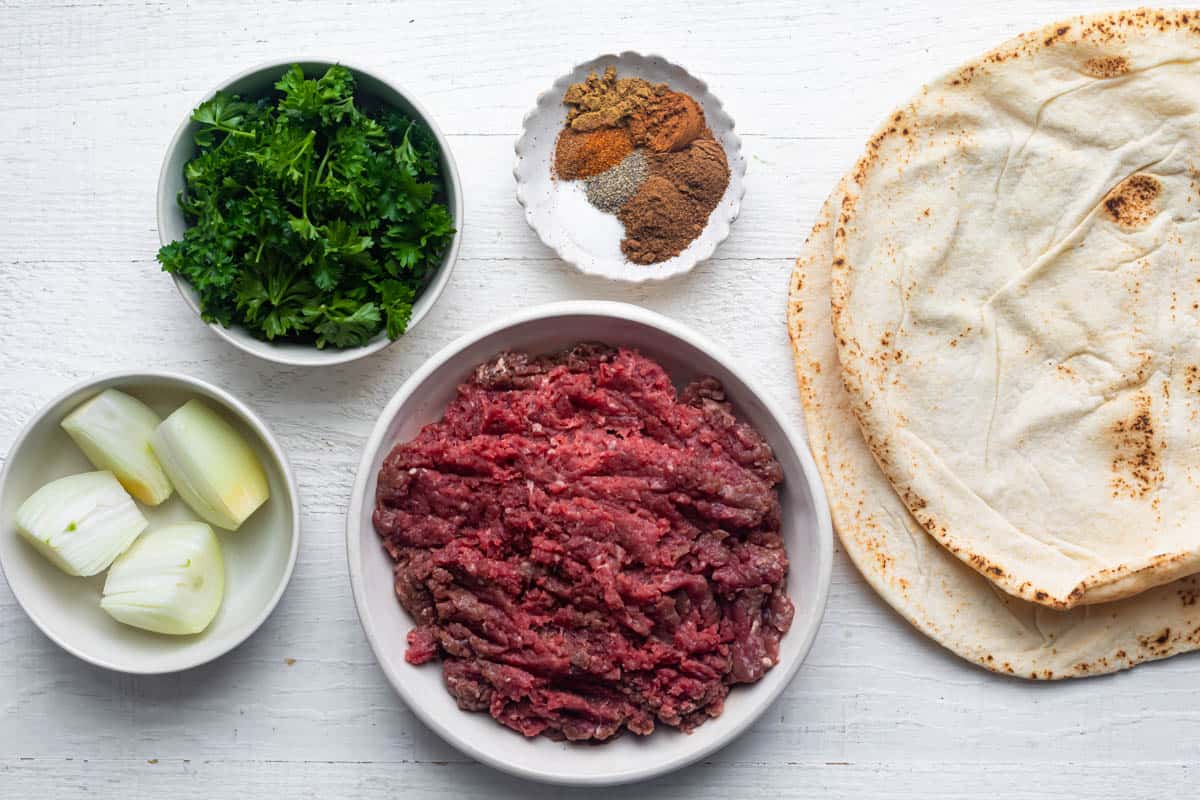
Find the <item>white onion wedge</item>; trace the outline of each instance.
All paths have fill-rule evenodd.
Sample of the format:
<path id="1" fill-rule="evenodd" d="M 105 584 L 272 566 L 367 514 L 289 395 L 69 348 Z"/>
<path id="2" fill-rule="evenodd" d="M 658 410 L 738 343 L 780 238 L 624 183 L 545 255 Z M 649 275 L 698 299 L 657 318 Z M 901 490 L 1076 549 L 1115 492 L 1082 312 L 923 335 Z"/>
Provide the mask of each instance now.
<path id="1" fill-rule="evenodd" d="M 44 486 L 32 495 L 18 509 L 15 517 L 16 531 L 66 574 L 76 576 L 91 576 L 104 570 L 133 543 L 148 524 L 132 499 L 110 471 L 100 471 L 64 477 Z"/>
<path id="2" fill-rule="evenodd" d="M 266 475 L 253 450 L 224 418 L 199 401 L 192 399 L 176 410 L 159 426 L 151 437 L 153 450 L 182 499 L 203 519 L 221 528 L 235 530 L 270 497 Z"/>
<path id="3" fill-rule="evenodd" d="M 199 522 L 186 522 L 152 530 L 143 535 L 128 551 L 114 562 L 106 578 L 101 606 L 112 618 L 125 624 L 162 634 L 183 635 L 199 633 L 209 625 L 219 610 L 224 595 L 224 565 L 219 541 L 210 526 Z"/>
<path id="4" fill-rule="evenodd" d="M 115 389 L 107 389 L 74 410 L 62 421 L 61 426 L 98 470 L 110 470 L 130 494 L 139 501 L 154 506 L 166 500 L 172 492 L 172 486 L 151 448 L 149 437 L 162 421 L 157 414 L 140 400 Z"/>

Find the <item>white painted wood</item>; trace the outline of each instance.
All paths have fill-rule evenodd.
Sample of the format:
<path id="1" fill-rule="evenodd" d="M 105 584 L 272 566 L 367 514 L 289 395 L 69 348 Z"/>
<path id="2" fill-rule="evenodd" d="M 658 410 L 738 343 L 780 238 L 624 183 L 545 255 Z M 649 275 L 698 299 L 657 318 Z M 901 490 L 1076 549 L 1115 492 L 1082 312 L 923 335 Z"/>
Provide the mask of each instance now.
<path id="1" fill-rule="evenodd" d="M 37 631 L 0 583 L 0 798 L 175 797 L 549 798 L 580 794 L 525 784 L 468 762 L 412 718 L 382 678 L 357 623 L 346 574 L 342 521 L 360 446 L 382 404 L 413 369 L 450 339 L 499 313 L 540 301 L 592 297 L 633 301 L 677 317 L 722 340 L 800 419 L 783 321 L 787 272 L 818 206 L 879 119 L 930 76 L 1023 30 L 1086 9 L 1073 3 L 1020 1 L 964 10 L 960 3 L 762 2 L 451 3 L 131 2 L 0 2 L 0 448 L 6 450 L 22 423 L 49 397 L 83 376 L 122 367 L 174 368 L 224 385 L 260 410 L 288 448 L 304 494 L 304 537 L 295 577 L 277 612 L 253 639 L 217 663 L 177 676 L 133 678 L 93 669 L 60 651 Z M 434 313 L 398 345 L 367 361 L 319 372 L 275 367 L 234 351 L 193 319 L 155 263 L 154 186 L 161 156 L 173 129 L 203 91 L 242 66 L 275 57 L 316 53 L 380 68 L 420 96 L 449 135 L 466 184 L 467 218 L 459 270 Z M 1185 656 L 1118 675 L 1068 684 L 1036 685 L 995 677 L 947 655 L 910 629 L 871 593 L 845 558 L 839 555 L 826 621 L 810 658 L 782 699 L 743 738 L 701 765 L 619 794 L 647 798 L 1047 796 L 1125 798 L 1194 784 L 1200 759 L 1200 660 Z M 537 93 L 577 61 L 623 47 L 663 53 L 707 79 L 738 122 L 750 163 L 743 212 L 716 258 L 672 285 L 634 288 L 585 280 L 554 260 L 527 229 L 512 194 L 512 142 Z"/>

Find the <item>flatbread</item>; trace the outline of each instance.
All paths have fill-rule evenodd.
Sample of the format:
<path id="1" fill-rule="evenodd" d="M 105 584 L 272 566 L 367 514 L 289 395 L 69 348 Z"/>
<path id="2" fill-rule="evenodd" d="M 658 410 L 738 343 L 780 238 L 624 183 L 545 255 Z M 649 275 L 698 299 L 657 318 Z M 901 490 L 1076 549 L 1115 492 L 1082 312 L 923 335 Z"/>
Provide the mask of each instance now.
<path id="1" fill-rule="evenodd" d="M 1200 570 L 1200 12 L 1146 10 L 1072 19 L 1023 35 L 930 85 L 889 119 L 849 178 L 835 235 L 832 302 L 843 375 L 867 443 L 910 511 L 943 546 L 1009 594 L 1056 608 L 1120 599 Z"/>
<path id="2" fill-rule="evenodd" d="M 792 274 L 788 302 L 788 321 L 809 440 L 828 493 L 834 523 L 845 551 L 875 591 L 921 632 L 963 658 L 997 672 L 1038 679 L 1055 679 L 1103 674 L 1200 648 L 1200 581 L 1194 575 L 1125 600 L 1060 612 L 1009 596 L 943 549 L 912 517 L 879 468 L 863 438 L 842 382 L 829 311 L 834 212 L 842 196 L 836 191 L 826 203 Z"/>

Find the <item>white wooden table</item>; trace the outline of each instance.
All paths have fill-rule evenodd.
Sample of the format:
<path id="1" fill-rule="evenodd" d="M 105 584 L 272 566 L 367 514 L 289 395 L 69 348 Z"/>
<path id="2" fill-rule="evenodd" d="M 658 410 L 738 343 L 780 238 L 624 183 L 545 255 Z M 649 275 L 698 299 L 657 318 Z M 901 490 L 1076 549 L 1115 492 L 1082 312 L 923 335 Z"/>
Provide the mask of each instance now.
<path id="1" fill-rule="evenodd" d="M 171 368 L 214 381 L 246 399 L 269 421 L 290 453 L 303 493 L 303 541 L 295 577 L 276 613 L 250 641 L 214 664 L 171 677 L 130 677 L 90 667 L 59 650 L 36 629 L 0 582 L 0 798 L 167 797 L 551 798 L 577 794 L 514 780 L 466 759 L 417 722 L 386 683 L 360 630 L 347 579 L 342 522 L 360 447 L 379 410 L 410 372 L 451 338 L 505 311 L 558 298 L 605 298 L 636 302 L 678 318 L 719 339 L 800 418 L 784 324 L 786 276 L 819 204 L 879 120 L 926 79 L 1024 29 L 1113 3 L 1013 2 L 963 11 L 960 3 L 763 2 L 503 3 L 98 2 L 91 0 L 0 2 L 0 450 L 47 398 L 83 377 L 118 368 Z M 199 324 L 155 262 L 154 187 L 165 144 L 200 94 L 231 73 L 265 59 L 316 54 L 379 68 L 420 97 L 448 135 L 466 185 L 465 243 L 452 283 L 430 318 L 385 353 L 349 366 L 325 370 L 284 369 L 239 354 Z M 1200 780 L 1200 658 L 1186 656 L 1111 677 L 1044 686 L 995 677 L 954 658 L 919 636 L 872 593 L 840 553 L 825 621 L 812 653 L 785 695 L 745 736 L 703 764 L 618 793 L 625 797 L 716 798 L 772 796 L 919 797 L 1155 796 Z M 558 74 L 596 53 L 627 48 L 663 53 L 705 77 L 739 123 L 749 161 L 744 212 L 717 257 L 673 285 L 633 289 L 580 278 L 555 259 L 528 230 L 513 197 L 512 148 L 524 112 Z"/>

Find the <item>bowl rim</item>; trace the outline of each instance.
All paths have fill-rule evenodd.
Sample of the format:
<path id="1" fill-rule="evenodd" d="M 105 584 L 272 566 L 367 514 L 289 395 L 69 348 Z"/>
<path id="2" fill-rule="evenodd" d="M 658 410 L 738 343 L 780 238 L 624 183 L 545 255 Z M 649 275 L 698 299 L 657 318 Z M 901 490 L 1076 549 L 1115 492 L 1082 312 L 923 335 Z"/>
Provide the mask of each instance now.
<path id="1" fill-rule="evenodd" d="M 265 422 L 251 408 L 228 392 L 203 380 L 172 371 L 146 370 L 108 372 L 77 382 L 43 403 L 21 428 L 9 449 L 3 466 L 0 470 L 0 489 L 6 485 L 14 462 L 14 458 L 36 426 L 45 419 L 49 412 L 73 395 L 95 388 L 112 387 L 135 381 L 168 381 L 220 401 L 226 409 L 235 413 L 257 433 L 279 465 L 292 508 L 290 549 L 284 571 L 268 602 L 241 634 L 232 638 L 227 644 L 204 651 L 195 659 L 164 668 L 148 669 L 122 666 L 107 659 L 84 652 L 54 632 L 24 600 L 8 577 L 1 559 L 0 572 L 20 607 L 42 633 L 66 652 L 92 665 L 120 673 L 135 675 L 152 675 L 176 673 L 214 661 L 241 645 L 262 626 L 276 608 L 292 578 L 298 555 L 301 530 L 299 490 L 292 468 L 285 451 Z"/>
<path id="2" fill-rule="evenodd" d="M 167 213 L 176 207 L 175 199 L 164 196 L 169 175 L 168 167 L 176 151 L 185 144 L 193 109 L 235 83 L 264 72 L 287 69 L 293 64 L 341 65 L 357 75 L 367 76 L 405 99 L 436 139 L 445 164 L 447 187 L 452 187 L 454 197 L 450 209 L 455 225 L 455 233 L 438 269 L 422 294 L 429 297 L 429 303 L 420 314 L 415 311 L 406 328 L 406 334 L 430 313 L 448 285 L 460 254 L 464 221 L 463 184 L 448 140 L 426 107 L 411 93 L 395 82 L 380 75 L 378 71 L 339 59 L 312 56 L 297 58 L 268 60 L 246 68 L 214 85 L 192 104 L 169 141 L 161 162 L 156 188 L 156 225 L 160 248 L 170 243 L 164 232 Z M 395 343 L 382 331 L 361 347 L 318 350 L 314 345 L 310 351 L 317 357 L 308 359 L 291 356 L 271 343 L 254 339 L 244 340 L 217 323 L 200 321 L 238 350 L 268 361 L 291 366 L 318 367 L 348 363 L 374 354 Z M 175 287 L 187 305 L 199 319 L 200 309 L 190 292 L 190 285 L 179 275 L 171 274 Z"/>
<path id="3" fill-rule="evenodd" d="M 739 218 L 746 189 L 745 182 L 747 163 L 734 119 L 720 99 L 711 90 L 707 82 L 685 67 L 657 53 L 644 53 L 632 50 L 624 50 L 619 53 L 608 52 L 575 64 L 568 72 L 554 79 L 549 88 L 539 93 L 532 108 L 523 115 L 521 131 L 514 143 L 515 160 L 512 172 L 516 185 L 516 198 L 526 222 L 544 245 L 580 274 L 630 285 L 661 283 L 679 279 L 713 257 L 717 249 L 731 235 L 733 223 Z M 727 136 L 733 148 L 726 153 L 730 168 L 730 185 L 736 187 L 729 212 L 718 221 L 715 209 L 705 226 L 720 225 L 724 230 L 680 267 L 666 273 L 654 269 L 657 265 L 648 265 L 636 274 L 616 274 L 591 268 L 583 263 L 578 246 L 570 242 L 554 243 L 535 222 L 532 203 L 527 196 L 527 184 L 521 179 L 521 168 L 531 139 L 530 124 L 548 105 L 561 105 L 562 92 L 575 80 L 573 76 L 582 71 L 595 71 L 606 62 L 615 66 L 622 61 L 638 63 L 657 62 L 668 69 L 677 70 L 697 84 L 708 105 L 706 111 L 710 117 L 723 119 L 728 125 Z"/>
<path id="4" fill-rule="evenodd" d="M 458 750 L 491 767 L 528 780 L 568 786 L 608 786 L 644 780 L 685 767 L 722 748 L 744 733 L 788 687 L 806 659 L 824 619 L 832 576 L 833 554 L 833 528 L 825 489 L 806 442 L 775 399 L 760 388 L 725 350 L 690 328 L 666 316 L 632 304 L 613 301 L 570 300 L 544 304 L 525 309 L 469 331 L 442 348 L 409 377 L 385 405 L 365 443 L 352 490 L 346 523 L 347 559 L 356 610 L 376 660 L 396 692 L 421 721 Z M 742 382 L 780 428 L 785 442 L 796 453 L 813 503 L 815 544 L 818 580 L 813 589 L 813 612 L 804 630 L 792 629 L 788 635 L 802 637 L 795 661 L 785 666 L 785 678 L 769 693 L 757 698 L 752 710 L 729 732 L 663 763 L 630 769 L 616 768 L 602 775 L 584 776 L 552 770 L 531 768 L 492 754 L 485 746 L 461 737 L 425 708 L 407 687 L 394 664 L 381 656 L 380 636 L 370 616 L 362 568 L 361 534 L 366 488 L 375 456 L 384 445 L 387 429 L 403 405 L 422 387 L 426 380 L 460 352 L 474 344 L 530 321 L 581 315 L 605 317 L 647 325 L 705 352 Z"/>

